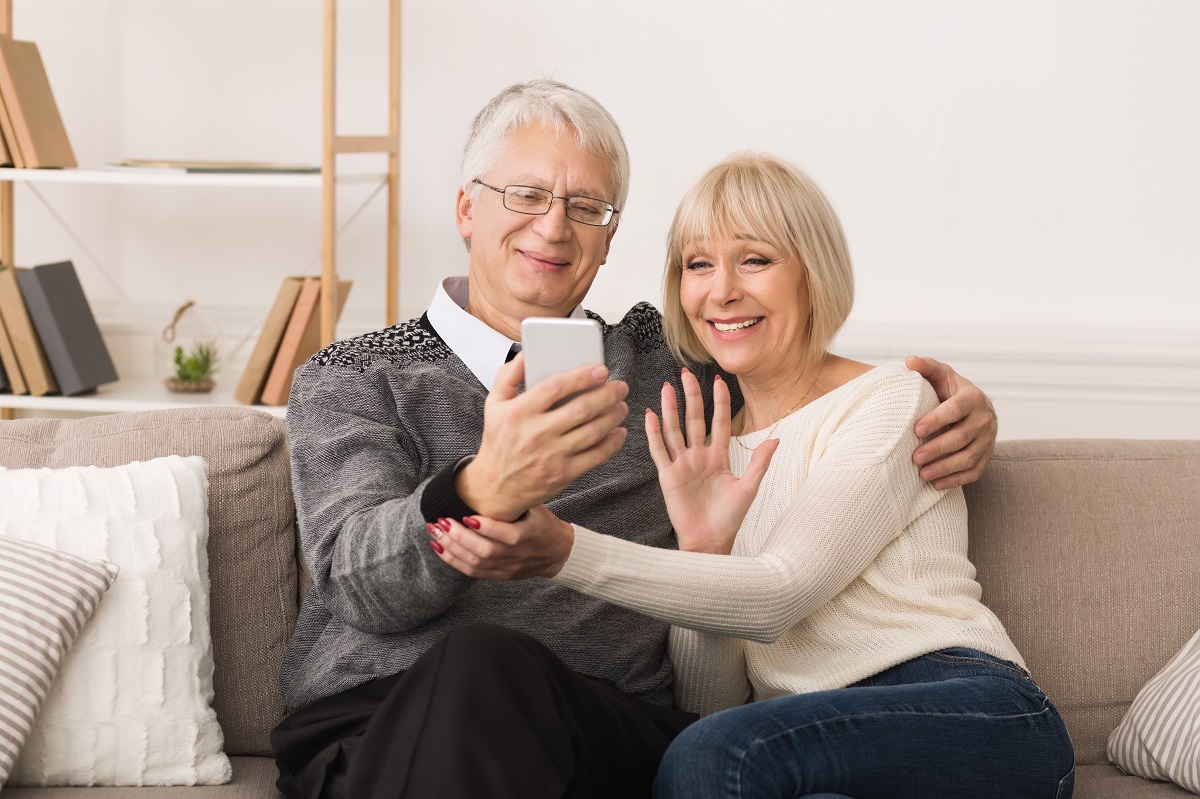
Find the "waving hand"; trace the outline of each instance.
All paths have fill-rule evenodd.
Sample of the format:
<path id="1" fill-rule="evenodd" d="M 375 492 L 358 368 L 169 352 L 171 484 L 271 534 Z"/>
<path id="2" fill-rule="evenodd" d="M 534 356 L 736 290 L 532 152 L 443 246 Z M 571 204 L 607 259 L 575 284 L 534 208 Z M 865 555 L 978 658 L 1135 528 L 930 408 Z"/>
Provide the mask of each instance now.
<path id="1" fill-rule="evenodd" d="M 668 382 L 662 388 L 663 420 L 647 408 L 645 422 L 650 453 L 657 469 L 668 512 L 679 542 L 680 549 L 726 554 L 731 551 L 734 538 L 766 472 L 779 440 L 769 439 L 757 448 L 743 477 L 735 477 L 730 470 L 728 450 L 730 442 L 730 400 L 728 386 L 718 377 L 713 381 L 714 413 L 711 439 L 707 441 L 700 385 L 695 376 L 684 368 L 682 375 L 685 399 L 684 429 L 680 431 L 675 390 Z"/>

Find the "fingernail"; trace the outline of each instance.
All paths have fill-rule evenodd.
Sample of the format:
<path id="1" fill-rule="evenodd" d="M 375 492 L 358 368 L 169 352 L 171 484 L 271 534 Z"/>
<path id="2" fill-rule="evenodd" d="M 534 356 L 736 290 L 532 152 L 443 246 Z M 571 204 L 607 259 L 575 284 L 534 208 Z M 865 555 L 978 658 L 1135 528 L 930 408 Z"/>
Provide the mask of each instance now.
<path id="1" fill-rule="evenodd" d="M 928 453 L 922 452 L 917 452 L 914 456 L 914 462 L 918 465 L 922 465 L 926 463 L 930 459 Z"/>
<path id="2" fill-rule="evenodd" d="M 462 523 L 468 527 L 477 530 L 481 528 L 481 524 L 478 518 L 472 516 L 468 516 L 462 518 Z"/>
<path id="3" fill-rule="evenodd" d="M 681 367 L 681 374 L 686 373 L 690 372 L 689 371 L 686 367 Z"/>
<path id="4" fill-rule="evenodd" d="M 437 521 L 437 526 L 441 528 L 441 530 L 448 532 L 450 529 L 450 521 L 445 518 L 439 518 Z"/>
<path id="5" fill-rule="evenodd" d="M 714 382 L 721 382 L 722 380 L 721 376 L 719 374 L 714 376 Z"/>
<path id="6" fill-rule="evenodd" d="M 594 379 L 599 381 L 605 379 L 607 375 L 607 369 L 602 366 L 597 366 L 591 373 Z"/>
<path id="7" fill-rule="evenodd" d="M 443 536 L 443 531 L 437 526 L 431 523 L 427 523 L 426 527 L 430 534 L 435 538 L 439 538 Z"/>
<path id="8" fill-rule="evenodd" d="M 434 550 L 439 554 L 444 554 L 444 548 L 436 541 L 431 540 L 429 543 Z"/>
<path id="9" fill-rule="evenodd" d="M 915 432 L 918 437 L 923 437 L 926 435 L 928 428 L 924 425 L 916 425 Z"/>

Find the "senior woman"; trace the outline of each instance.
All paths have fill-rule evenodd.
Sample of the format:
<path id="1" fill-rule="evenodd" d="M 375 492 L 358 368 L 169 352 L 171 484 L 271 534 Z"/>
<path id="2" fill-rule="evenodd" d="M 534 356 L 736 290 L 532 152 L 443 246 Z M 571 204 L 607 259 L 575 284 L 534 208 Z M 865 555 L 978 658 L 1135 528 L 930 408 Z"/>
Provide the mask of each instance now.
<path id="1" fill-rule="evenodd" d="M 571 541 L 566 561 L 548 568 L 546 576 L 581 591 L 671 622 L 677 705 L 706 715 L 675 740 L 662 763 L 654 791 L 658 797 L 853 797 L 857 799 L 1070 797 L 1073 783 L 1073 748 L 1057 711 L 1033 680 L 1000 622 L 984 605 L 967 552 L 967 512 L 961 489 L 937 490 L 920 479 L 909 457 L 917 443 L 913 423 L 937 404 L 933 388 L 898 362 L 875 367 L 830 354 L 829 345 L 851 309 L 854 281 L 841 225 L 823 193 L 801 169 L 771 156 L 741 153 L 711 168 L 684 197 L 669 232 L 664 317 L 667 337 L 681 360 L 713 360 L 736 379 L 745 404 L 731 421 L 728 387 L 716 379 L 711 439 L 706 437 L 700 385 L 684 372 L 685 414 L 681 430 L 673 388 L 663 387 L 663 422 L 647 409 L 646 431 L 681 552 L 648 547 L 569 525 L 537 507 L 521 523 L 545 538 Z M 481 541 L 505 541 L 511 524 L 469 516 L 470 529 L 454 522 L 441 539 L 445 561 L 469 574 L 481 566 Z"/>

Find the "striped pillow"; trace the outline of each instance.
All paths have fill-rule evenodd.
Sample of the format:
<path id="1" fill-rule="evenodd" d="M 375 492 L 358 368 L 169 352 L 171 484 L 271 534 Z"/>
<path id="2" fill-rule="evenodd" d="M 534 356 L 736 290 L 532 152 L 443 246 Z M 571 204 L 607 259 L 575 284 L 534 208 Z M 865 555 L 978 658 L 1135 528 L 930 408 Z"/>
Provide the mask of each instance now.
<path id="1" fill-rule="evenodd" d="M 1109 737 L 1107 748 L 1109 759 L 1123 771 L 1151 779 L 1168 780 L 1194 793 L 1200 794 L 1200 708 L 1200 630 L 1185 645 L 1138 693 L 1122 721 Z"/>
<path id="2" fill-rule="evenodd" d="M 0 789 L 7 779 L 66 653 L 118 573 L 118 566 L 104 561 L 91 561 L 30 542 L 0 536 Z"/>

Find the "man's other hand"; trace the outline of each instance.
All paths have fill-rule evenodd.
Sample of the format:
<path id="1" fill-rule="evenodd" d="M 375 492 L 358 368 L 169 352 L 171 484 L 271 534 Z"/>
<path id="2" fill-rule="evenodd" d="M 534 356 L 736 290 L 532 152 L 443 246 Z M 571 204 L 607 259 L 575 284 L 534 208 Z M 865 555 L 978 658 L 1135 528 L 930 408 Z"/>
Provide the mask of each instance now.
<path id="1" fill-rule="evenodd" d="M 915 450 L 912 461 L 921 467 L 920 477 L 939 489 L 947 489 L 977 481 L 992 457 L 998 430 L 998 420 L 990 399 L 970 381 L 960 376 L 948 365 L 929 358 L 910 356 L 905 361 L 907 367 L 919 373 L 934 387 L 941 404 L 916 422 L 914 430 L 919 438 L 933 437 Z"/>

